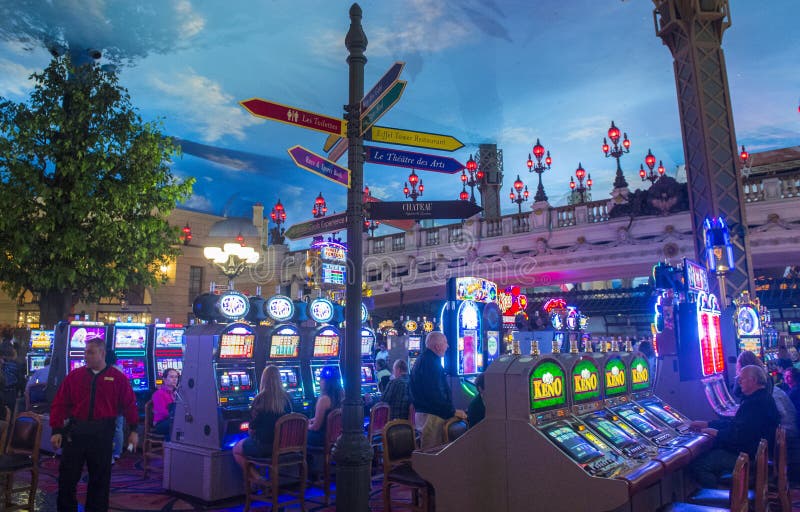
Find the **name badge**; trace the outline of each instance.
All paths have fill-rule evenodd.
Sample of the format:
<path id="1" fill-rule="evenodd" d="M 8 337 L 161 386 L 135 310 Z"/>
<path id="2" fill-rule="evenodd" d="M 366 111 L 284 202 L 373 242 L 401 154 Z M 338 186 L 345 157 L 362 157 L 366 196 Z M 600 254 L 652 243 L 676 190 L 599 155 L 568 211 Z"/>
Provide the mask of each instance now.
<path id="1" fill-rule="evenodd" d="M 109 377 L 107 376 L 103 378 L 105 379 L 103 380 L 108 381 L 114 381 L 114 377 Z"/>

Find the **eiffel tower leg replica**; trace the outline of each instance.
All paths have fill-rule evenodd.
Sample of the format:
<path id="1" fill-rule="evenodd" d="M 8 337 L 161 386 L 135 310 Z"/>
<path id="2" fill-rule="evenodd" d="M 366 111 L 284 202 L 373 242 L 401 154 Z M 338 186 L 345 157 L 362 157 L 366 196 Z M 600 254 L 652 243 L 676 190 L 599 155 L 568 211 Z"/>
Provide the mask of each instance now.
<path id="1" fill-rule="evenodd" d="M 695 236 L 695 251 L 698 262 L 705 263 L 705 244 L 703 224 L 706 217 L 722 216 L 729 226 L 736 268 L 727 274 L 728 294 L 734 296 L 745 290 L 754 291 L 752 266 L 743 201 L 743 193 L 737 166 L 737 146 L 724 56 L 721 46 L 723 33 L 731 25 L 728 0 L 653 0 L 656 33 L 672 53 L 684 147 L 692 223 Z M 675 355 L 664 354 L 657 388 L 669 389 L 690 400 L 703 400 L 702 384 L 698 381 L 681 382 L 672 370 Z M 731 312 L 723 312 L 723 342 L 729 371 L 737 353 Z M 719 297 L 719 284 L 712 278 L 711 287 L 724 304 L 731 304 L 727 298 Z"/>

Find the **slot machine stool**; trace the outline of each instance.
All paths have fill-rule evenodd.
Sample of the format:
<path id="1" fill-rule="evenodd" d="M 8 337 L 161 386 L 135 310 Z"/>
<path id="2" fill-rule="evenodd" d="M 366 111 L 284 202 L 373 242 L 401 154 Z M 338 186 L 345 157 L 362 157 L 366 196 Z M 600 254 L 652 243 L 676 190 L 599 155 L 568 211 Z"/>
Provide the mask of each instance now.
<path id="1" fill-rule="evenodd" d="M 343 431 L 342 416 L 342 409 L 338 408 L 330 411 L 326 419 L 325 436 L 325 442 L 323 446 L 311 446 L 310 451 L 323 455 L 323 473 L 321 485 L 318 477 L 312 484 L 320 486 L 324 492 L 326 505 L 330 505 L 331 485 L 331 471 L 333 460 L 332 452 L 334 444 Z"/>
<path id="2" fill-rule="evenodd" d="M 718 512 L 729 510 L 732 512 L 747 512 L 749 505 L 747 497 L 748 486 L 749 458 L 746 453 L 740 453 L 733 471 L 733 481 L 731 491 L 730 508 L 722 508 L 691 504 L 692 503 L 671 503 L 659 509 L 659 512 Z"/>
<path id="3" fill-rule="evenodd" d="M 384 508 L 387 512 L 391 512 L 393 503 L 407 508 L 408 502 L 392 501 L 391 492 L 392 486 L 402 486 L 410 489 L 412 493 L 411 510 L 417 512 L 429 512 L 432 507 L 433 500 L 431 484 L 414 471 L 411 462 L 412 454 L 417 448 L 414 426 L 407 420 L 396 419 L 391 421 L 384 426 L 383 445 L 383 464 L 384 470 L 383 493 Z"/>
<path id="4" fill-rule="evenodd" d="M 38 484 L 40 444 L 42 431 L 42 421 L 39 415 L 27 412 L 23 412 L 16 416 L 11 425 L 6 450 L 0 457 L 0 479 L 3 483 L 2 488 L 2 497 L 0 503 L 4 504 L 3 510 L 11 511 L 16 510 L 28 510 L 33 512 L 35 508 L 34 501 Z M 30 484 L 22 487 L 14 487 L 14 476 L 20 471 L 30 471 Z M 28 491 L 28 500 L 22 504 L 12 504 L 12 495 Z"/>

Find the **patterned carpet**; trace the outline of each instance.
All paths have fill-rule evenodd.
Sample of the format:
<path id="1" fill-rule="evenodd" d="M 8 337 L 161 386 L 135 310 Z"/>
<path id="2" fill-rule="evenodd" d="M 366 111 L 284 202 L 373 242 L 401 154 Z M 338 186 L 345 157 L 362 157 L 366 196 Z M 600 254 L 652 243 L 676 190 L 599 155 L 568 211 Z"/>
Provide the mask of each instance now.
<path id="1" fill-rule="evenodd" d="M 148 479 L 142 479 L 141 460 L 138 456 L 123 456 L 114 467 L 112 473 L 111 512 L 178 512 L 189 511 L 212 512 L 240 512 L 243 508 L 243 498 L 234 498 L 210 505 L 190 497 L 173 495 L 162 489 L 161 471 L 153 471 Z M 42 455 L 39 488 L 37 492 L 35 511 L 40 512 L 56 511 L 56 498 L 58 467 L 58 459 L 48 455 Z M 322 491 L 318 488 L 312 488 L 307 493 L 306 510 L 314 512 L 330 512 L 335 510 L 335 506 L 325 506 Z M 382 511 L 381 481 L 377 480 L 373 484 L 370 501 L 370 510 L 375 511 Z M 800 512 L 800 487 L 792 490 L 793 510 Z M 86 489 L 86 475 L 77 488 L 79 502 L 84 501 Z M 260 503 L 254 503 L 253 511 L 269 510 L 270 506 Z M 289 506 L 284 510 L 298 510 L 300 506 Z M 402 497 L 402 493 L 394 492 L 395 497 Z M 16 501 L 22 501 L 23 496 L 17 496 Z M 21 475 L 18 479 L 20 483 L 25 478 Z"/>

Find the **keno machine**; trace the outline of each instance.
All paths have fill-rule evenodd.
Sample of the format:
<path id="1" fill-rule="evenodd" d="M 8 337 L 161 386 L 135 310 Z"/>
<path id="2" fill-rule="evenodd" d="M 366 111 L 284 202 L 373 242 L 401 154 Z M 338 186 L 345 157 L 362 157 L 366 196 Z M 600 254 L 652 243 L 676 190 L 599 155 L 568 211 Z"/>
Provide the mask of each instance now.
<path id="1" fill-rule="evenodd" d="M 295 305 L 289 297 L 282 295 L 276 295 L 267 300 L 265 309 L 268 315 L 275 323 L 269 333 L 269 352 L 266 365 L 274 365 L 278 367 L 284 388 L 291 398 L 293 411 L 303 413 L 307 412 L 310 404 L 305 395 L 300 362 L 300 342 L 301 338 L 299 329 L 292 321 L 296 313 Z"/>
<path id="2" fill-rule="evenodd" d="M 259 390 L 253 355 L 256 335 L 254 327 L 241 321 L 249 312 L 250 303 L 247 297 L 237 291 L 229 291 L 220 295 L 214 309 L 229 323 L 213 323 L 190 326 L 186 332 L 186 347 L 180 394 L 177 402 L 171 442 L 165 444 L 164 488 L 197 497 L 205 501 L 214 501 L 241 494 L 242 485 L 241 472 L 233 460 L 231 449 L 234 444 L 248 435 L 251 403 Z"/>

